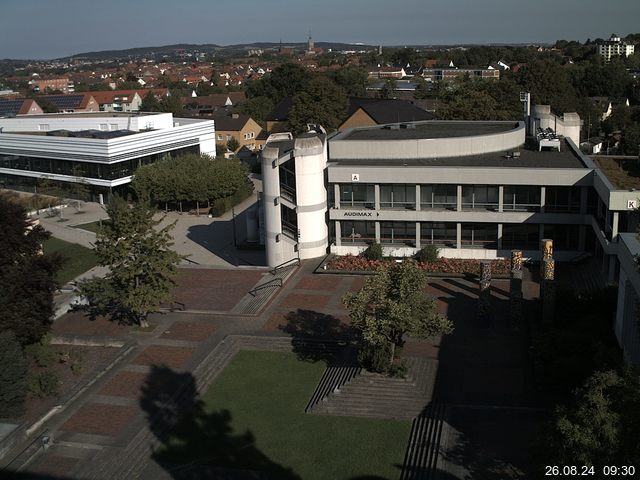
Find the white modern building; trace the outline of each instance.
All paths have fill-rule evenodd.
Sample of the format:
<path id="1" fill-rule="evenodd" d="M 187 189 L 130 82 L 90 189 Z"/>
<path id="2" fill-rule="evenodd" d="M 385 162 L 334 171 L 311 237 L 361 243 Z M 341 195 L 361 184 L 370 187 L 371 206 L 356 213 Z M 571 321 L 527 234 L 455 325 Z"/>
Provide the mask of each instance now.
<path id="1" fill-rule="evenodd" d="M 268 139 L 262 154 L 264 234 L 268 265 L 275 266 L 299 256 L 302 260 L 331 254 L 361 254 L 371 243 L 381 243 L 386 256 L 409 257 L 426 245 L 436 245 L 443 257 L 486 259 L 509 257 L 511 249 L 520 249 L 528 259 L 539 260 L 539 240 L 553 238 L 556 261 L 575 261 L 590 256 L 600 258 L 608 282 L 614 283 L 620 278 L 622 301 L 630 304 L 619 312 L 617 333 L 628 359 L 640 365 L 640 342 L 628 332 L 635 328 L 635 305 L 640 293 L 640 279 L 633 257 L 640 249 L 634 234 L 619 235 L 636 231 L 640 189 L 618 188 L 594 160 L 580 152 L 572 138 L 579 129 L 580 119 L 574 113 L 555 118 L 547 110 L 534 108 L 528 130 L 524 122 L 428 121 L 354 128 L 329 136 L 312 132 L 295 139 L 288 133 L 274 134 Z M 556 125 L 565 135 L 556 134 L 549 125 Z"/>
<path id="2" fill-rule="evenodd" d="M 610 39 L 601 44 L 598 45 L 598 52 L 600 56 L 602 56 L 607 64 L 611 59 L 613 57 L 620 57 L 622 56 L 627 57 L 634 54 L 634 45 L 625 43 L 621 41 L 620 37 L 613 33 Z"/>
<path id="3" fill-rule="evenodd" d="M 93 113 L 33 115 L 28 117 L 0 118 L 0 187 L 33 190 L 42 179 L 65 183 L 82 181 L 90 187 L 95 199 L 100 193 L 106 199 L 113 191 L 124 188 L 131 180 L 133 173 L 138 166 L 152 163 L 168 155 L 173 156 L 186 153 L 200 153 L 215 156 L 216 151 L 214 122 L 210 120 L 174 118 L 170 113 L 102 113 Z"/>

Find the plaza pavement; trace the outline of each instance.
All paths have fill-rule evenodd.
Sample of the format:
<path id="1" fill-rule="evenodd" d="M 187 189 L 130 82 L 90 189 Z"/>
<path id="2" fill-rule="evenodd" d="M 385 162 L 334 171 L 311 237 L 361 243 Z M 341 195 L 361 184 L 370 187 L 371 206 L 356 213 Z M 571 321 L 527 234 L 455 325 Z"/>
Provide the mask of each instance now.
<path id="1" fill-rule="evenodd" d="M 218 313 L 204 314 L 173 312 L 151 316 L 153 331 L 143 332 L 102 319 L 91 321 L 79 313 L 67 314 L 54 323 L 53 335 L 100 341 L 117 339 L 134 347 L 125 357 L 61 413 L 53 417 L 43 426 L 53 433 L 54 445 L 33 459 L 25 470 L 41 475 L 62 474 L 69 478 L 117 479 L 120 471 L 138 472 L 140 478 L 170 478 L 170 474 L 152 460 L 147 444 L 157 435 L 141 403 L 142 390 L 152 369 L 163 365 L 180 375 L 201 371 L 211 359 L 210 354 L 222 348 L 229 335 L 247 335 L 253 338 L 289 338 L 296 335 L 321 336 L 348 328 L 348 316 L 340 300 L 344 292 L 358 290 L 365 280 L 362 276 L 313 274 L 318 261 L 307 261 L 288 279 L 258 315 L 233 315 L 229 313 L 253 282 L 261 283 L 266 272 L 261 269 L 236 270 L 232 279 L 228 269 L 185 269 L 176 296 Z M 487 458 L 505 459 L 518 465 L 526 462 L 526 445 L 533 433 L 531 425 L 538 420 L 528 415 L 537 405 L 526 353 L 525 331 L 512 329 L 504 318 L 507 282 L 494 281 L 492 301 L 496 314 L 492 325 L 477 326 L 474 313 L 477 285 L 466 279 L 440 279 L 429 282 L 428 292 L 436 298 L 438 308 L 455 321 L 455 334 L 430 342 L 409 340 L 404 349 L 404 355 L 438 359 L 438 373 L 432 380 L 438 402 L 455 406 L 443 434 L 443 466 L 460 477 L 480 470 Z M 501 428 L 481 429 L 474 422 L 474 413 L 478 408 L 482 412 L 495 412 L 483 422 L 498 421 Z M 534 289 L 525 289 L 525 298 L 531 299 Z M 479 453 L 465 466 L 473 451 Z M 530 434 L 518 434 L 513 428 Z M 159 399 L 168 393 L 159 392 Z M 223 369 L 223 364 L 211 368 Z M 500 434 L 509 441 L 501 441 Z"/>

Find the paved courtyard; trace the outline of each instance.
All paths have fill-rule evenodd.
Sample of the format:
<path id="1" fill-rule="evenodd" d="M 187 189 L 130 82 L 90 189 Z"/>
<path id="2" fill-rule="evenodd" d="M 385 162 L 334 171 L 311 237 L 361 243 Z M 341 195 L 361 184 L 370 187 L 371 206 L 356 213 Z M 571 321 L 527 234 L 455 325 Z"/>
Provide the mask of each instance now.
<path id="1" fill-rule="evenodd" d="M 186 305 L 186 311 L 175 311 L 151 316 L 151 331 L 142 331 L 102 319 L 91 321 L 79 313 L 68 314 L 56 321 L 52 334 L 97 342 L 116 339 L 134 348 L 62 412 L 52 417 L 45 425 L 53 434 L 54 445 L 34 459 L 26 469 L 38 474 L 65 475 L 70 478 L 111 478 L 112 469 L 127 462 L 137 462 L 133 470 L 151 472 L 147 478 L 163 478 L 150 456 L 139 458 L 123 455 L 141 442 L 150 427 L 148 418 L 140 404 L 141 393 L 152 387 L 154 397 L 165 398 L 181 388 L 174 380 L 183 373 L 192 373 L 198 378 L 206 362 L 214 362 L 209 353 L 223 345 L 225 337 L 238 334 L 262 337 L 303 337 L 332 338 L 349 332 L 348 315 L 341 302 L 342 295 L 361 287 L 365 280 L 362 276 L 313 274 L 317 262 L 305 262 L 285 281 L 258 315 L 235 315 L 230 312 L 252 287 L 264 281 L 270 275 L 265 269 L 183 269 L 176 299 Z M 526 456 L 514 454 L 529 441 L 539 416 L 526 353 L 526 329 L 513 329 L 506 317 L 508 302 L 508 281 L 498 280 L 493 282 L 492 321 L 487 325 L 478 324 L 475 317 L 477 284 L 467 279 L 437 279 L 430 282 L 426 293 L 434 297 L 440 310 L 455 321 L 455 333 L 432 342 L 408 340 L 402 355 L 436 360 L 438 367 L 432 378 L 434 401 L 450 406 L 442 446 L 443 464 L 455 479 L 484 472 L 489 457 L 503 459 L 516 472 L 525 467 Z M 176 373 L 167 382 L 148 385 L 149 373 L 155 368 L 167 368 Z M 485 449 L 466 467 L 464 463 L 472 457 L 468 446 L 485 445 Z M 535 285 L 525 284 L 525 298 L 530 299 L 536 294 Z M 477 422 L 473 412 L 495 412 L 480 415 Z M 489 427 L 494 420 L 500 424 L 500 428 Z"/>

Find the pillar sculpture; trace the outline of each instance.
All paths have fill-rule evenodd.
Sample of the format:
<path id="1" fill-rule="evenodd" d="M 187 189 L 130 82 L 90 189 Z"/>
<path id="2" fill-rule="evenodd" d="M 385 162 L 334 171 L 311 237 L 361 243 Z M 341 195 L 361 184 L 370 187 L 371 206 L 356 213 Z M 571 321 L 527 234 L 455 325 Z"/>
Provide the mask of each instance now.
<path id="1" fill-rule="evenodd" d="M 523 295 L 522 291 L 523 271 L 522 250 L 512 250 L 511 255 L 510 286 L 510 321 L 512 328 L 518 328 L 522 320 L 522 305 Z"/>
<path id="2" fill-rule="evenodd" d="M 555 314 L 555 299 L 556 295 L 555 274 L 555 262 L 553 258 L 553 241 L 549 239 L 543 239 L 541 242 L 541 252 L 542 256 L 541 263 L 541 287 L 542 317 L 544 322 L 552 322 Z"/>
<path id="3" fill-rule="evenodd" d="M 491 291 L 490 293 L 491 279 L 491 262 L 487 260 L 480 261 L 480 289 L 478 301 L 478 319 L 484 323 L 489 322 L 490 318 L 490 299 Z"/>

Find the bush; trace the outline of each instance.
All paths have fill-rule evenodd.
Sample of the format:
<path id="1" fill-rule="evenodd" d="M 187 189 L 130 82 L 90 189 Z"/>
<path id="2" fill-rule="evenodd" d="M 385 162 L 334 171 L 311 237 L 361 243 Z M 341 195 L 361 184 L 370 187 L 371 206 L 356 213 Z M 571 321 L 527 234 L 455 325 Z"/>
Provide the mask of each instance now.
<path id="1" fill-rule="evenodd" d="M 30 393 L 40 398 L 57 395 L 60 381 L 57 375 L 53 372 L 49 370 L 44 370 L 44 371 L 27 375 Z"/>
<path id="2" fill-rule="evenodd" d="M 401 360 L 396 362 L 395 362 L 388 367 L 388 376 L 396 378 L 405 378 L 408 372 L 408 364 L 405 358 Z"/>
<path id="3" fill-rule="evenodd" d="M 249 181 L 233 194 L 234 195 L 214 200 L 209 213 L 214 217 L 218 217 L 222 215 L 233 207 L 247 198 L 252 194 L 254 189 L 252 181 Z"/>
<path id="4" fill-rule="evenodd" d="M 23 406 L 27 391 L 27 384 L 25 380 L 27 369 L 27 362 L 20 344 L 12 331 L 8 330 L 0 333 L 0 364 L 3 368 L 0 368 L 0 417 L 9 417 L 18 416 L 23 413 Z"/>
<path id="5" fill-rule="evenodd" d="M 384 373 L 388 372 L 390 365 L 391 349 L 389 344 L 374 344 L 363 342 L 358 351 L 358 363 L 364 368 L 370 371 L 378 373 Z"/>
<path id="6" fill-rule="evenodd" d="M 46 368 L 52 365 L 56 358 L 56 353 L 50 348 L 50 335 L 44 335 L 40 341 L 26 346 L 25 348 L 25 352 L 28 358 L 32 359 L 38 367 Z"/>
<path id="7" fill-rule="evenodd" d="M 382 247 L 379 243 L 373 243 L 365 250 L 363 254 L 366 259 L 371 260 L 382 260 L 383 256 L 383 252 Z"/>
<path id="8" fill-rule="evenodd" d="M 439 249 L 434 245 L 426 245 L 417 252 L 415 256 L 415 260 L 421 263 L 434 263 L 438 261 L 439 257 Z"/>

